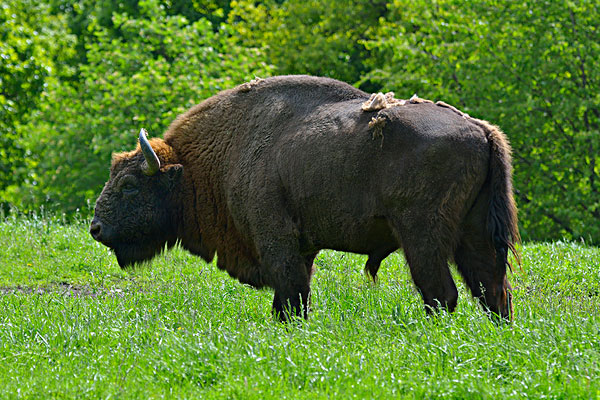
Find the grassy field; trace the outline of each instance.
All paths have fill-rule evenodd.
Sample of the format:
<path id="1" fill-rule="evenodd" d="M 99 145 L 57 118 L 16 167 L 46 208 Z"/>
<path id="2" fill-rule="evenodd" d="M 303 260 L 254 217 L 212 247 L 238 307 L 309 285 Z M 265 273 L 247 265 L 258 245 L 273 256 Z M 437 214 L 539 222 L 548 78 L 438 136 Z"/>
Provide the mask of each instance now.
<path id="1" fill-rule="evenodd" d="M 313 310 L 308 321 L 285 325 L 274 322 L 270 314 L 271 292 L 243 286 L 212 264 L 208 265 L 178 248 L 155 260 L 150 267 L 121 272 L 112 253 L 89 237 L 85 222 L 65 225 L 50 220 L 17 218 L 0 222 L 0 398 L 201 398 L 205 399 L 302 398 L 474 398 L 573 398 L 600 399 L 600 249 L 578 243 L 526 244 L 523 249 L 523 267 L 510 276 L 514 289 L 515 323 L 496 326 L 477 306 L 459 280 L 460 299 L 456 313 L 426 318 L 401 254 L 391 254 L 381 267 L 379 284 L 373 285 L 361 274 L 366 257 L 329 251 L 321 252 L 313 285 Z"/>

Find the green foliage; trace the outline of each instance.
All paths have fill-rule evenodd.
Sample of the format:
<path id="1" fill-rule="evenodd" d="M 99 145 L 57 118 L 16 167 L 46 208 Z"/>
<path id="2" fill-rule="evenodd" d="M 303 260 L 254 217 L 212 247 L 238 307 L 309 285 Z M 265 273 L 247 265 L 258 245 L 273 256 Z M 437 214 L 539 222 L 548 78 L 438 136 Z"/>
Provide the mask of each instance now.
<path id="1" fill-rule="evenodd" d="M 17 184 L 24 164 L 24 158 L 29 155 L 28 149 L 23 147 L 19 140 L 17 126 L 39 103 L 43 92 L 48 82 L 65 72 L 61 62 L 71 55 L 70 48 L 74 38 L 67 33 L 64 17 L 51 15 L 48 5 L 31 0 L 7 0 L 0 7 L 0 208 L 5 201 L 2 193 L 8 186 Z"/>
<path id="2" fill-rule="evenodd" d="M 362 42 L 371 30 L 377 27 L 378 20 L 387 13 L 385 1 L 360 0 L 356 1 L 340 0 L 290 0 L 279 3 L 272 0 L 257 3 L 249 0 L 232 1 L 232 9 L 230 20 L 242 42 L 263 49 L 270 62 L 275 66 L 277 74 L 307 74 L 331 77 L 351 83 L 357 82 L 366 71 L 364 63 L 368 53 Z"/>
<path id="3" fill-rule="evenodd" d="M 48 102 L 44 103 L 26 126 L 26 140 L 35 155 L 30 158 L 30 173 L 26 184 L 22 185 L 18 196 L 29 201 L 20 205 L 35 208 L 43 205 L 48 209 L 72 212 L 97 196 L 108 176 L 111 152 L 132 149 L 136 142 L 136 134 L 142 126 L 155 136 L 159 136 L 177 115 L 210 95 L 267 72 L 268 68 L 255 51 L 230 44 L 230 34 L 226 25 L 214 32 L 212 24 L 203 18 L 191 23 L 181 16 L 168 16 L 156 2 L 148 1 L 140 4 L 138 19 L 126 14 L 113 14 L 113 28 L 94 27 L 93 32 L 97 40 L 87 45 L 87 64 L 80 66 L 80 80 L 53 86 L 49 89 Z M 118 31 L 119 35 L 115 37 L 112 30 Z"/>
<path id="4" fill-rule="evenodd" d="M 430 7 L 426 2 L 395 1 L 389 5 L 389 17 L 381 24 L 377 36 L 366 45 L 374 55 L 370 61 L 371 72 L 364 77 L 385 88 L 406 94 L 418 92 L 420 96 L 444 100 L 474 115 L 495 122 L 507 133 L 513 145 L 515 162 L 515 178 L 523 236 L 529 239 L 544 239 L 566 237 L 600 241 L 600 217 L 600 97 L 598 93 L 600 70 L 596 64 L 600 57 L 600 33 L 597 22 L 600 18 L 598 6 L 595 2 L 515 2 L 443 0 Z"/>
<path id="5" fill-rule="evenodd" d="M 225 13 L 229 11 L 229 0 L 196 0 L 192 1 L 182 0 L 160 0 L 149 3 L 145 1 L 135 0 L 52 0 L 51 3 L 53 12 L 60 15 L 64 15 L 70 30 L 77 38 L 77 54 L 76 63 L 87 64 L 87 46 L 91 43 L 95 43 L 99 39 L 95 33 L 98 28 L 104 28 L 110 37 L 123 37 L 118 27 L 113 23 L 113 14 L 125 14 L 136 18 L 145 16 L 142 12 L 144 8 L 153 7 L 159 8 L 168 16 L 181 16 L 190 22 L 194 22 L 200 19 L 207 19 L 216 26 L 225 20 Z"/>
<path id="6" fill-rule="evenodd" d="M 308 321 L 284 325 L 274 322 L 269 311 L 273 292 L 239 284 L 213 263 L 209 265 L 177 248 L 154 260 L 150 267 L 121 272 L 113 255 L 90 237 L 84 220 L 72 225 L 45 218 L 12 218 L 0 222 L 0 380 L 0 398 L 163 398 L 242 399 L 421 398 L 451 399 L 596 398 L 600 391 L 600 274 L 600 249 L 573 243 L 534 244 L 523 247 L 523 270 L 510 275 L 514 290 L 515 321 L 510 325 L 495 325 L 481 310 L 461 284 L 457 312 L 427 318 L 400 254 L 392 254 L 383 262 L 378 285 L 373 285 L 361 272 L 367 257 L 328 251 L 319 254 L 313 284 L 312 311 Z"/>

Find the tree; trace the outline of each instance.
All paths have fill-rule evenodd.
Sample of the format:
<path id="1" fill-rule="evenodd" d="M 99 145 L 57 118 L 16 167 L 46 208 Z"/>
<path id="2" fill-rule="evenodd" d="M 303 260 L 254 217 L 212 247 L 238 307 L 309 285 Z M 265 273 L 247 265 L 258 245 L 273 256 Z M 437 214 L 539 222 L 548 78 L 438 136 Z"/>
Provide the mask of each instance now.
<path id="1" fill-rule="evenodd" d="M 387 13 L 386 1 L 360 0 L 356 1 L 340 0 L 289 0 L 281 2 L 270 0 L 258 3 L 247 0 L 231 2 L 232 10 L 228 19 L 236 31 L 237 37 L 242 45 L 261 48 L 269 62 L 274 65 L 277 74 L 307 74 L 332 77 L 351 83 L 357 82 L 367 70 L 363 62 L 368 57 L 368 51 L 362 43 L 368 36 L 368 32 L 377 27 L 379 19 Z"/>
<path id="2" fill-rule="evenodd" d="M 70 50 L 74 38 L 68 35 L 64 18 L 52 15 L 47 5 L 31 0 L 7 0 L 0 8 L 0 207 L 6 206 L 8 188 L 18 184 L 25 164 L 25 157 L 29 156 L 26 150 L 19 141 L 17 126 L 22 123 L 31 110 L 36 108 L 48 83 L 66 72 L 61 63 L 72 54 Z"/>
<path id="3" fill-rule="evenodd" d="M 229 0 L 159 0 L 155 1 L 135 0 L 50 0 L 51 12 L 64 18 L 70 31 L 76 38 L 76 50 L 77 56 L 72 59 L 74 65 L 87 64 L 87 46 L 99 40 L 96 34 L 96 29 L 104 29 L 109 38 L 121 38 L 122 34 L 113 21 L 113 14 L 122 14 L 129 15 L 135 18 L 143 17 L 143 11 L 153 7 L 158 8 L 167 16 L 183 16 L 190 24 L 201 19 L 208 19 L 213 25 L 213 29 L 217 30 L 220 24 L 225 21 L 229 8 Z"/>

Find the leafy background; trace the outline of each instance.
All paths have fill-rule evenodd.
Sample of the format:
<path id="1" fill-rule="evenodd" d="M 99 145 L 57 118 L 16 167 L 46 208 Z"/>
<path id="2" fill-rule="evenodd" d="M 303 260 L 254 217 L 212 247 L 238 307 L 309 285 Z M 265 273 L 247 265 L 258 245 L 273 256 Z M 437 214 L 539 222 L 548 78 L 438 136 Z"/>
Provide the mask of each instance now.
<path id="1" fill-rule="evenodd" d="M 369 92 L 393 90 L 402 99 L 413 94 L 453 104 L 473 116 L 486 119 L 503 128 L 513 144 L 515 184 L 522 235 L 528 240 L 582 239 L 596 244 L 600 242 L 600 68 L 599 2 L 587 1 L 437 0 L 394 0 L 272 0 L 260 1 L 192 0 L 101 0 L 54 0 L 42 3 L 31 0 L 5 0 L 0 7 L 0 208 L 5 212 L 37 212 L 42 208 L 67 216 L 89 214 L 107 176 L 111 153 L 132 148 L 140 125 L 158 137 L 177 114 L 215 93 L 258 76 L 304 73 L 341 79 Z"/>

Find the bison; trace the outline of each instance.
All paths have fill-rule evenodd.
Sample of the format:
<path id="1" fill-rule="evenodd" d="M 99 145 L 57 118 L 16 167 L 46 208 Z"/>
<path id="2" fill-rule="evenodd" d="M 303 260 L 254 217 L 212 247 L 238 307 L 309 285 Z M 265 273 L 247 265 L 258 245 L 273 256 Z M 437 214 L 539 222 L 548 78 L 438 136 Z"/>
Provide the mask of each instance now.
<path id="1" fill-rule="evenodd" d="M 113 250 L 121 267 L 149 260 L 166 248 L 178 244 L 209 262 L 218 254 L 217 266 L 245 284 L 274 288 L 273 311 L 282 321 L 294 316 L 307 317 L 313 261 L 320 250 L 325 248 L 369 255 L 365 270 L 375 279 L 381 261 L 395 250 L 402 248 L 415 284 L 429 312 L 443 307 L 452 312 L 459 296 L 447 262 L 454 261 L 471 292 L 488 311 L 504 319 L 511 319 L 511 294 L 506 275 L 508 251 L 514 252 L 518 236 L 516 209 L 512 192 L 511 151 L 505 135 L 494 125 L 472 118 L 451 106 L 415 98 L 399 101 L 389 94 L 372 96 L 350 85 L 332 79 L 304 76 L 282 76 L 256 80 L 214 95 L 176 118 L 162 138 L 147 139 L 142 129 L 136 150 L 113 155 L 110 177 L 96 203 L 90 230 L 92 237 Z"/>

